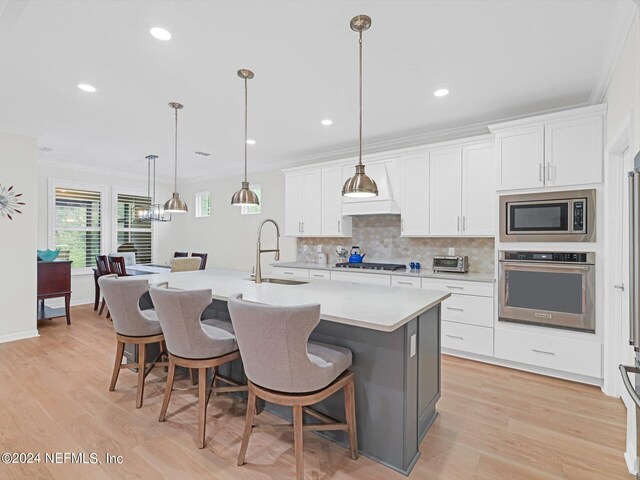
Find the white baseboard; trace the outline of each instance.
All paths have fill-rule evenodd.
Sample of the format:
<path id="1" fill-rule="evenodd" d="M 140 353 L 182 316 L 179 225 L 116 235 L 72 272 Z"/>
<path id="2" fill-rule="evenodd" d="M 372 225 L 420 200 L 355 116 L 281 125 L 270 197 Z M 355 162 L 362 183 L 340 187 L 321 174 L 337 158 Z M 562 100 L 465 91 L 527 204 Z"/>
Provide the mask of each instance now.
<path id="1" fill-rule="evenodd" d="M 75 306 L 89 304 L 94 304 L 94 298 L 88 299 L 81 299 L 77 300 L 72 298 L 70 304 L 71 306 Z M 54 299 L 47 302 L 47 306 L 54 308 L 60 308 L 64 307 L 64 299 Z"/>
<path id="2" fill-rule="evenodd" d="M 30 338 L 39 336 L 38 330 L 29 331 L 19 332 L 11 334 L 5 335 L 0 336 L 0 343 L 10 342 Z"/>

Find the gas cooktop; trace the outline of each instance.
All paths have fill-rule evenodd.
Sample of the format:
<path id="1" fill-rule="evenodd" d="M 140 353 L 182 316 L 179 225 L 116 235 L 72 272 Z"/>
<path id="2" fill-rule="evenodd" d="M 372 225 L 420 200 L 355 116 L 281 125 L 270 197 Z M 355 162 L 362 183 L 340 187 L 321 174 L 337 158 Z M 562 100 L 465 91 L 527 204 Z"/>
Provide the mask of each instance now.
<path id="1" fill-rule="evenodd" d="M 362 269 L 381 270 L 393 271 L 400 270 L 406 270 L 406 265 L 402 264 L 373 263 L 367 263 L 363 262 L 361 263 L 337 263 L 335 267 L 342 268 Z"/>

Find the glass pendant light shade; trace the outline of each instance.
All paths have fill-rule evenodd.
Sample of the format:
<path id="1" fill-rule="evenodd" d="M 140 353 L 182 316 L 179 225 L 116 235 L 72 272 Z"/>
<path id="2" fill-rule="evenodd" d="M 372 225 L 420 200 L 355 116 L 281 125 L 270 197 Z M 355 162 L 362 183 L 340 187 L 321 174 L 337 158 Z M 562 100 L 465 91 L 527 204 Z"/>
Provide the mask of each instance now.
<path id="1" fill-rule="evenodd" d="M 177 102 L 172 102 L 168 104 L 175 112 L 175 162 L 174 185 L 174 191 L 171 199 L 164 203 L 164 211 L 167 213 L 186 213 L 188 210 L 186 203 L 181 200 L 177 191 L 177 176 L 178 172 L 177 168 L 178 162 L 177 152 L 178 148 L 178 110 L 183 108 L 183 105 Z"/>
<path id="2" fill-rule="evenodd" d="M 239 191 L 235 192 L 232 197 L 231 204 L 238 206 L 246 206 L 259 205 L 259 201 L 258 197 L 249 187 L 249 183 L 242 181 L 242 187 Z"/>
<path id="3" fill-rule="evenodd" d="M 355 167 L 356 173 L 345 182 L 342 191 L 342 196 L 354 198 L 364 198 L 377 196 L 379 192 L 376 182 L 371 178 L 365 174 L 365 167 L 362 161 L 362 83 L 362 32 L 370 28 L 371 24 L 371 18 L 365 15 L 359 15 L 351 19 L 350 25 L 351 29 L 359 33 L 359 159 L 358 163 Z"/>
<path id="4" fill-rule="evenodd" d="M 363 198 L 378 196 L 378 187 L 374 180 L 365 174 L 365 167 L 362 163 L 361 164 L 356 165 L 356 174 L 348 179 L 343 186 L 342 195 L 346 197 L 357 198 Z"/>
<path id="5" fill-rule="evenodd" d="M 247 82 L 254 77 L 254 73 L 250 70 L 246 69 L 240 69 L 237 73 L 240 78 L 244 79 L 244 95 L 245 105 L 244 128 L 245 132 L 244 145 L 244 180 L 241 189 L 235 192 L 231 200 L 231 205 L 240 206 L 244 206 L 259 205 L 259 200 L 257 195 L 250 189 L 248 180 L 247 179 L 247 159 L 248 153 L 247 149 L 248 111 L 248 87 Z"/>

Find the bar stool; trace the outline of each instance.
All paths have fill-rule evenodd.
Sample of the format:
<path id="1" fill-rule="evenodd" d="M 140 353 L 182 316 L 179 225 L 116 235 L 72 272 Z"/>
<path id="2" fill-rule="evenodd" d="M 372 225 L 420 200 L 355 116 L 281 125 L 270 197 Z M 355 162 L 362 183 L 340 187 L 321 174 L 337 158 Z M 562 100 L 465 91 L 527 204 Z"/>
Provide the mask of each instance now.
<path id="1" fill-rule="evenodd" d="M 229 297 L 228 306 L 248 381 L 249 397 L 244 432 L 238 459 L 239 466 L 244 464 L 249 438 L 253 431 L 293 431 L 297 479 L 303 479 L 304 473 L 303 450 L 303 432 L 311 430 L 342 430 L 347 432 L 351 456 L 354 460 L 358 458 L 355 403 L 355 375 L 347 369 L 352 365 L 352 354 L 349 349 L 308 341 L 310 334 L 320 321 L 320 305 L 308 305 L 289 307 L 271 306 L 244 301 L 240 293 Z M 279 425 L 254 425 L 254 406 L 257 399 L 293 408 L 293 424 Z M 329 397 L 341 389 L 344 389 L 345 423 L 339 422 L 308 407 Z M 324 423 L 322 424 L 304 425 L 303 412 Z"/>
<path id="2" fill-rule="evenodd" d="M 102 276 L 98 280 L 102 293 L 107 302 L 116 332 L 117 345 L 116 356 L 109 391 L 114 391 L 120 369 L 138 369 L 137 378 L 136 408 L 141 408 L 143 401 L 144 383 L 146 377 L 155 366 L 167 366 L 168 362 L 159 362 L 160 358 L 166 351 L 162 330 L 154 310 L 141 311 L 139 307 L 139 300 L 149 289 L 148 281 L 144 279 L 128 278 L 118 278 L 116 274 Z M 122 364 L 125 344 L 133 344 L 138 346 L 138 364 Z M 158 342 L 160 346 L 160 353 L 151 364 L 146 362 L 146 346 Z"/>
<path id="3" fill-rule="evenodd" d="M 222 393 L 228 392 L 247 391 L 247 386 L 218 374 L 217 370 L 219 366 L 240 358 L 238 348 L 231 323 L 220 320 L 210 319 L 206 324 L 201 322 L 201 313 L 212 301 L 212 290 L 174 290 L 158 287 L 151 287 L 150 294 L 165 336 L 169 359 L 169 370 L 159 421 L 164 422 L 173 387 L 176 366 L 198 370 L 198 430 L 196 441 L 198 448 L 205 448 L 206 411 L 211 392 Z M 211 383 L 207 382 L 207 368 L 214 368 Z M 223 382 L 230 386 L 214 386 L 214 382 Z"/>
<path id="4" fill-rule="evenodd" d="M 179 257 L 171 259 L 170 264 L 171 268 L 171 272 L 183 272 L 200 270 L 202 260 L 198 257 L 192 257 L 178 258 Z"/>

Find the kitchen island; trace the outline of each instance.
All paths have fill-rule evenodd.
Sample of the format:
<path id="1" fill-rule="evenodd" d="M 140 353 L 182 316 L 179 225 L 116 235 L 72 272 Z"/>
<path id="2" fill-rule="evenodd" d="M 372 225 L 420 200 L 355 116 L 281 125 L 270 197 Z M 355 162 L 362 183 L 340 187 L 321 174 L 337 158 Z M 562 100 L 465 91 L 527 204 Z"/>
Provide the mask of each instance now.
<path id="1" fill-rule="evenodd" d="M 244 272 L 217 270 L 148 275 L 149 283 L 168 282 L 171 288 L 188 289 L 211 288 L 213 300 L 208 313 L 229 320 L 226 302 L 233 293 L 242 293 L 246 300 L 272 305 L 285 306 L 318 303 L 321 307 L 321 320 L 310 339 L 349 348 L 353 353 L 352 370 L 356 377 L 356 402 L 358 441 L 360 453 L 405 474 L 409 473 L 419 456 L 419 444 L 436 417 L 436 404 L 440 396 L 440 303 L 450 295 L 446 292 L 365 285 L 354 285 L 323 280 L 312 280 L 295 285 L 266 283 L 256 284 Z M 344 405 L 339 393 L 314 407 L 319 411 L 340 420 L 344 420 Z M 345 432 L 323 432 L 329 439 L 346 444 Z M 268 403 L 266 409 L 290 419 L 290 412 Z M 242 374 L 241 364 L 235 364 L 226 374 L 239 378 Z"/>

